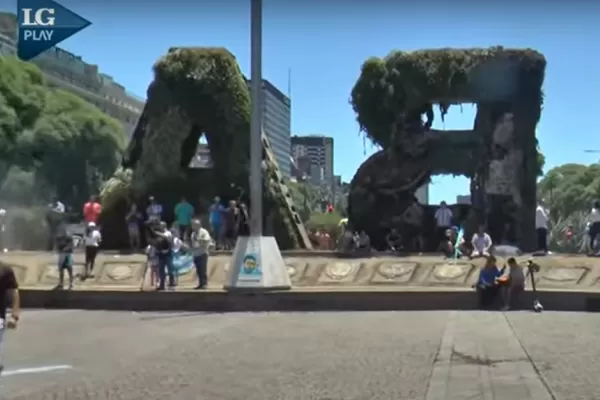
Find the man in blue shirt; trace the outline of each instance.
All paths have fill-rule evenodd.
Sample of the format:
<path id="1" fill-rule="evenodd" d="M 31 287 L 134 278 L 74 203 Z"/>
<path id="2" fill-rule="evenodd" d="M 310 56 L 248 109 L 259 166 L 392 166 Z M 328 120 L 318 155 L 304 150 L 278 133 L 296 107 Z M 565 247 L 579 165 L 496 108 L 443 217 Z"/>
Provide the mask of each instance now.
<path id="1" fill-rule="evenodd" d="M 194 207 L 187 201 L 185 197 L 182 197 L 180 202 L 176 205 L 174 211 L 180 239 L 185 241 L 189 238 L 189 234 L 191 231 L 191 223 L 194 213 Z"/>
<path id="2" fill-rule="evenodd" d="M 221 203 L 221 199 L 217 196 L 214 200 L 213 204 L 209 208 L 209 221 L 212 232 L 212 236 L 216 242 L 216 245 L 219 246 L 221 241 L 222 226 L 223 214 L 225 211 L 225 209 Z"/>
<path id="3" fill-rule="evenodd" d="M 486 262 L 484 266 L 480 271 L 477 283 L 477 290 L 479 294 L 479 300 L 481 308 L 487 308 L 492 306 L 499 292 L 499 287 L 497 279 L 503 275 L 505 268 L 499 270 L 496 265 L 496 258 L 490 255 L 486 257 Z"/>

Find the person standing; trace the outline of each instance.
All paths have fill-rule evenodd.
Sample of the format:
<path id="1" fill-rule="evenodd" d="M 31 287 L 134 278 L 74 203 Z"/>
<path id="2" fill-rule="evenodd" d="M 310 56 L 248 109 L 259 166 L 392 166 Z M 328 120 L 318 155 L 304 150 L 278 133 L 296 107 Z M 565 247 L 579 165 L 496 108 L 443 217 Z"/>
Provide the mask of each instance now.
<path id="1" fill-rule="evenodd" d="M 250 236 L 250 221 L 248 209 L 245 203 L 240 203 L 240 224 L 238 232 L 239 236 Z"/>
<path id="2" fill-rule="evenodd" d="M 198 280 L 198 285 L 195 289 L 204 289 L 207 284 L 207 268 L 210 246 L 212 239 L 208 231 L 202 227 L 201 221 L 195 218 L 192 222 L 191 245 L 194 263 L 196 269 Z"/>
<path id="3" fill-rule="evenodd" d="M 99 247 L 102 237 L 100 232 L 94 222 L 89 222 L 86 230 L 86 234 L 84 238 L 85 252 L 85 269 L 83 279 L 92 278 L 94 277 L 93 272 L 95 261 L 98 253 Z"/>
<path id="4" fill-rule="evenodd" d="M 546 210 L 544 209 L 542 205 L 538 205 L 536 209 L 535 220 L 535 224 L 537 239 L 537 250 L 544 253 L 548 253 L 547 239 L 548 229 L 548 218 Z"/>
<path id="5" fill-rule="evenodd" d="M 227 250 L 231 250 L 235 247 L 240 221 L 240 212 L 234 200 L 229 201 L 229 206 L 226 210 L 225 215 L 225 239 L 226 243 L 225 245 Z"/>
<path id="6" fill-rule="evenodd" d="M 221 199 L 218 196 L 214 198 L 213 204 L 209 208 L 209 222 L 212 234 L 218 248 L 221 244 L 222 224 L 224 208 L 221 203 Z"/>
<path id="7" fill-rule="evenodd" d="M 56 196 L 48 206 L 48 210 L 46 216 L 47 221 L 49 229 L 49 234 L 48 251 L 53 251 L 56 241 L 59 228 L 64 222 L 65 212 L 65 207 L 63 203 L 59 201 L 59 200 Z"/>
<path id="8" fill-rule="evenodd" d="M 158 266 L 159 284 L 156 290 L 161 291 L 165 289 L 165 282 L 168 275 L 168 284 L 169 288 L 175 288 L 175 280 L 173 262 L 173 236 L 167 227 L 167 225 L 163 220 L 159 225 L 159 229 L 153 233 L 156 235 L 156 245 Z"/>
<path id="9" fill-rule="evenodd" d="M 18 283 L 13 270 L 10 266 L 1 263 L 0 268 L 0 350 L 3 340 L 5 329 L 13 329 L 17 327 L 20 315 L 20 298 L 18 288 Z M 11 314 L 7 316 L 6 310 L 7 306 L 7 299 L 10 299 L 12 304 L 12 310 Z M 4 367 L 0 359 L 0 374 L 3 372 Z"/>
<path id="10" fill-rule="evenodd" d="M 436 221 L 437 233 L 437 238 L 443 240 L 445 237 L 446 230 L 451 228 L 452 222 L 453 214 L 451 210 L 447 205 L 446 201 L 442 201 L 439 208 L 436 211 L 434 215 Z"/>
<path id="11" fill-rule="evenodd" d="M 88 202 L 85 203 L 83 207 L 83 213 L 84 223 L 88 223 L 92 222 L 96 224 L 98 223 L 98 219 L 101 212 L 102 208 L 98 200 L 97 196 L 91 196 Z"/>
<path id="12" fill-rule="evenodd" d="M 137 206 L 134 202 L 131 207 L 125 218 L 127 226 L 130 245 L 131 250 L 134 251 L 141 249 L 140 227 L 140 223 L 144 221 L 142 215 L 138 210 Z"/>
<path id="13" fill-rule="evenodd" d="M 596 241 L 598 235 L 600 235 L 600 201 L 595 201 L 592 208 L 590 213 L 587 218 L 587 222 L 589 223 L 589 238 L 590 248 L 592 252 L 596 251 L 597 244 Z"/>
<path id="14" fill-rule="evenodd" d="M 184 241 L 188 241 L 191 227 L 191 221 L 193 217 L 194 213 L 194 207 L 187 201 L 185 197 L 182 197 L 180 202 L 176 205 L 174 211 L 176 219 L 176 222 L 178 226 L 179 238 Z"/>
<path id="15" fill-rule="evenodd" d="M 404 224 L 404 232 L 402 236 L 406 238 L 411 251 L 424 251 L 424 245 L 422 236 L 423 216 L 423 207 L 415 198 L 412 204 L 406 209 L 402 216 Z"/>
<path id="16" fill-rule="evenodd" d="M 157 202 L 153 196 L 149 196 L 149 203 L 146 212 L 149 223 L 156 223 L 162 221 L 163 208 L 161 204 Z"/>
<path id="17" fill-rule="evenodd" d="M 72 256 L 74 245 L 73 237 L 64 227 L 61 232 L 57 235 L 56 245 L 58 256 L 59 282 L 56 289 L 64 289 L 64 272 L 67 271 L 69 282 L 68 288 L 70 291 L 73 287 L 73 263 Z"/>

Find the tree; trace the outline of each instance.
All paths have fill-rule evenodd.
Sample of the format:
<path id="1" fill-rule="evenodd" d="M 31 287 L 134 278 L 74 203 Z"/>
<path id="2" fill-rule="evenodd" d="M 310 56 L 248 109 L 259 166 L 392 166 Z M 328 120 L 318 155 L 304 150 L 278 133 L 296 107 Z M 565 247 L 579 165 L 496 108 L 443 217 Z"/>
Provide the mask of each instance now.
<path id="1" fill-rule="evenodd" d="M 40 70 L 32 64 L 22 62 L 13 57 L 0 57 L 0 157 L 6 166 L 0 166 L 0 174 L 14 167 L 33 173 L 39 184 L 47 186 L 66 203 L 78 206 L 85 198 L 97 191 L 102 181 L 109 177 L 117 167 L 125 146 L 125 136 L 121 124 L 116 120 L 104 114 L 94 106 L 73 94 L 48 86 Z"/>
<path id="2" fill-rule="evenodd" d="M 575 213 L 583 211 L 588 211 L 591 207 L 593 202 L 600 199 L 600 164 L 585 165 L 579 164 L 566 164 L 551 169 L 541 180 L 538 185 L 538 198 L 550 209 L 551 217 L 554 221 L 560 218 L 565 218 Z"/>

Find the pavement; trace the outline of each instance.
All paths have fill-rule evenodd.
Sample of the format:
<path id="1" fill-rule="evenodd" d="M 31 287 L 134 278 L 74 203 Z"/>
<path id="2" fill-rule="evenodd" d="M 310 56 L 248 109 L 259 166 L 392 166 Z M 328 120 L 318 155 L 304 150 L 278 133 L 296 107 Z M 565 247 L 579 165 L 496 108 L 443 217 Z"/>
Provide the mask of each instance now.
<path id="1" fill-rule="evenodd" d="M 600 348 L 596 345 L 600 318 L 597 314 L 546 312 L 539 314 L 528 312 L 462 312 L 458 311 L 342 313 L 146 313 L 62 310 L 25 310 L 19 329 L 8 333 L 3 350 L 6 369 L 0 380 L 0 398 L 8 400 L 66 399 L 123 400 L 240 400 L 438 400 L 505 400 L 599 400 Z"/>

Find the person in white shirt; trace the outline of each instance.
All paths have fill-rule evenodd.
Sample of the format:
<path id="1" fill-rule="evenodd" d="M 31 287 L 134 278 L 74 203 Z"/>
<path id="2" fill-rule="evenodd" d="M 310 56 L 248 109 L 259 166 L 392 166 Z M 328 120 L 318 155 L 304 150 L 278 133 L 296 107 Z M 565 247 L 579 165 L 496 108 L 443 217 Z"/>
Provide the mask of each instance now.
<path id="1" fill-rule="evenodd" d="M 471 255 L 472 258 L 479 257 L 490 256 L 490 249 L 493 243 L 490 235 L 485 232 L 484 226 L 480 226 L 477 233 L 474 234 L 471 241 L 473 247 L 473 251 Z"/>
<path id="2" fill-rule="evenodd" d="M 195 264 L 198 280 L 198 285 L 195 289 L 204 289 L 207 284 L 207 266 L 210 248 L 212 239 L 208 231 L 202 227 L 201 220 L 195 219 L 191 221 L 192 231 L 190 238 L 191 245 L 191 249 L 194 259 L 194 266 Z"/>
<path id="3" fill-rule="evenodd" d="M 537 250 L 543 251 L 544 253 L 548 252 L 547 240 L 548 230 L 548 218 L 546 210 L 544 209 L 542 205 L 538 205 L 536 209 L 535 221 L 535 225 L 537 237 Z"/>
<path id="4" fill-rule="evenodd" d="M 451 228 L 452 223 L 453 213 L 447 205 L 445 201 L 442 201 L 439 208 L 436 211 L 434 215 L 436 222 L 438 237 L 438 239 L 443 240 L 445 239 L 445 234 L 447 229 Z"/>
<path id="5" fill-rule="evenodd" d="M 587 218 L 587 222 L 589 223 L 589 238 L 590 248 L 593 253 L 597 245 L 596 241 L 599 234 L 600 236 L 600 201 L 595 201 L 592 209 L 590 213 Z"/>
<path id="6" fill-rule="evenodd" d="M 102 238 L 101 234 L 94 222 L 89 222 L 87 226 L 84 239 L 85 253 L 85 267 L 84 274 L 82 279 L 92 278 L 94 277 L 93 272 L 95 262 L 98 252 L 99 248 Z"/>

